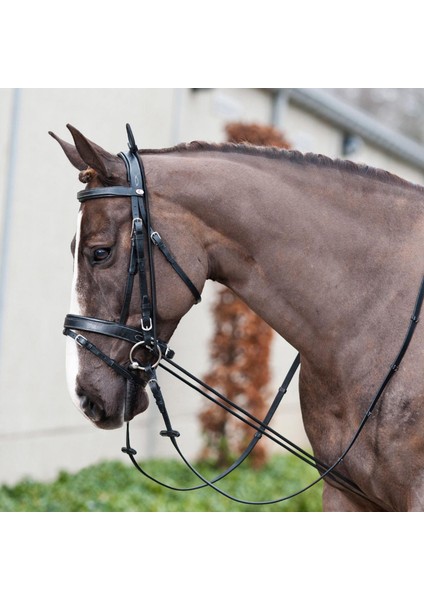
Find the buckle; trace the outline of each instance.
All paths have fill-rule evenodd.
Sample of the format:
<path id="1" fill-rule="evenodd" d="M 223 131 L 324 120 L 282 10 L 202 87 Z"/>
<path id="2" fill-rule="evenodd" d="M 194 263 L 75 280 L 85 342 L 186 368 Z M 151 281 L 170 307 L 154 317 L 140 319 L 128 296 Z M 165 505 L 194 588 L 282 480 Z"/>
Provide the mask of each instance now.
<path id="1" fill-rule="evenodd" d="M 160 235 L 157 231 L 153 231 L 150 236 L 153 242 L 157 247 L 162 241 L 162 239 Z"/>
<path id="2" fill-rule="evenodd" d="M 74 339 L 75 339 L 75 342 L 82 347 L 86 346 L 88 342 L 88 341 L 85 337 L 80 334 L 77 334 Z"/>
<path id="3" fill-rule="evenodd" d="M 132 227 L 131 236 L 133 235 L 135 230 L 139 227 L 138 231 L 139 230 L 142 230 L 143 224 L 143 222 L 141 218 L 139 217 L 137 217 L 132 220 Z"/>
<path id="4" fill-rule="evenodd" d="M 145 326 L 142 318 L 141 321 L 141 327 L 143 331 L 151 331 L 153 326 L 152 324 L 152 320 L 153 319 L 149 318 L 149 322 L 148 326 Z"/>
<path id="5" fill-rule="evenodd" d="M 160 340 L 157 340 L 157 345 L 161 350 L 162 354 L 164 358 L 173 359 L 175 355 L 175 351 L 170 348 L 166 343 Z"/>

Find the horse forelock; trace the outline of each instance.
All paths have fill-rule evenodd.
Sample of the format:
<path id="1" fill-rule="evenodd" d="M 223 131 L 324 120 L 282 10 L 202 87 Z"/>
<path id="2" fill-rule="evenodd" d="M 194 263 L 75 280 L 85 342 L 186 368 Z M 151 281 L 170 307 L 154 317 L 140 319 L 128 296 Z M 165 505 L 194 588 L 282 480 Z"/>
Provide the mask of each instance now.
<path id="1" fill-rule="evenodd" d="M 218 143 L 212 143 L 201 141 L 193 141 L 189 143 L 182 143 L 172 147 L 159 149 L 140 150 L 140 154 L 160 154 L 210 152 L 256 156 L 277 160 L 285 160 L 301 166 L 314 166 L 333 169 L 377 180 L 386 183 L 412 188 L 424 192 L 424 186 L 410 182 L 398 176 L 383 169 L 374 167 L 344 159 L 333 159 L 325 155 L 311 152 L 303 153 L 297 150 L 291 150 L 270 146 L 256 146 L 249 143 L 234 143 L 230 142 Z"/>

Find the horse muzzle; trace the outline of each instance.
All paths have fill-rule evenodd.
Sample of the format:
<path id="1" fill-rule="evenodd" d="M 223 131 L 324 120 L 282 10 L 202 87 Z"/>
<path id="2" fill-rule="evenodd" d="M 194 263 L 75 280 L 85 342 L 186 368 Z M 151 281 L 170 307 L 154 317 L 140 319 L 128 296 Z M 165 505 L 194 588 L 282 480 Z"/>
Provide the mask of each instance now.
<path id="1" fill-rule="evenodd" d="M 106 403 L 102 398 L 97 391 L 91 390 L 88 387 L 78 386 L 76 392 L 78 402 L 77 405 L 86 418 L 87 418 L 97 427 L 101 429 L 110 430 L 120 428 L 124 422 L 131 421 L 136 415 L 145 411 L 148 407 L 149 401 L 145 388 L 146 383 L 142 381 L 135 383 L 131 381 L 127 381 L 125 387 L 119 386 L 118 390 L 114 390 L 113 398 Z"/>

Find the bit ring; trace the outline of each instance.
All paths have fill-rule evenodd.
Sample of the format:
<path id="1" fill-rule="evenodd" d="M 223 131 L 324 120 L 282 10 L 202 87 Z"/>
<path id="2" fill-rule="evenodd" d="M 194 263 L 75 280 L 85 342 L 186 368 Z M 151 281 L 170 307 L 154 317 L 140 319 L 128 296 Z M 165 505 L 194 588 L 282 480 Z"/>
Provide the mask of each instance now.
<path id="1" fill-rule="evenodd" d="M 158 344 L 156 344 L 156 348 L 158 355 L 157 361 L 152 364 L 142 365 L 132 357 L 135 350 L 139 347 L 144 347 L 148 344 L 144 341 L 140 341 L 133 346 L 130 351 L 129 355 L 130 363 L 129 368 L 135 370 L 140 370 L 145 371 L 148 369 L 152 369 L 156 368 L 162 359 L 162 352 Z M 152 352 L 154 351 L 149 348 L 146 348 Z"/>

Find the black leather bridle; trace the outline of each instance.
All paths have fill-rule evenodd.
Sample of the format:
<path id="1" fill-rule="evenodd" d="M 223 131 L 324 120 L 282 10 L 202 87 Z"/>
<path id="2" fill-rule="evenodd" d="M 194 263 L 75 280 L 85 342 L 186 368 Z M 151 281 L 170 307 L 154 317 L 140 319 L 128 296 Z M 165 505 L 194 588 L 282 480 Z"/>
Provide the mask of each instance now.
<path id="1" fill-rule="evenodd" d="M 63 333 L 72 338 L 82 347 L 104 362 L 127 381 L 124 408 L 124 419 L 127 423 L 126 444 L 122 449 L 130 458 L 135 467 L 145 476 L 163 486 L 176 491 L 189 491 L 208 486 L 234 501 L 252 505 L 272 504 L 297 496 L 325 478 L 330 478 L 339 486 L 363 498 L 368 498 L 356 484 L 336 470 L 353 446 L 366 423 L 373 413 L 390 380 L 397 371 L 413 336 L 424 299 L 424 276 L 421 282 L 412 317 L 402 346 L 395 360 L 373 398 L 350 442 L 336 461 L 330 466 L 308 453 L 273 429 L 269 424 L 288 388 L 300 364 L 300 354 L 297 355 L 263 420 L 258 419 L 172 361 L 175 353 L 156 334 L 156 290 L 152 248 L 157 247 L 193 295 L 196 303 L 200 302 L 201 296 L 196 287 L 174 258 L 159 234 L 151 228 L 148 195 L 143 165 L 130 127 L 127 123 L 127 130 L 129 151 L 118 155 L 124 161 L 129 186 L 114 186 L 89 189 L 78 192 L 77 199 L 82 202 L 103 198 L 127 197 L 130 201 L 132 214 L 131 250 L 123 305 L 118 322 L 70 314 L 66 315 Z M 255 430 L 255 434 L 245 450 L 224 472 L 210 481 L 205 478 L 190 464 L 181 451 L 176 440 L 180 434 L 173 427 L 157 380 L 156 369 L 159 366 Z M 295 493 L 273 500 L 255 502 L 236 498 L 214 485 L 237 468 L 252 451 L 263 435 L 319 471 L 320 475 L 315 481 Z M 131 417 L 131 407 L 140 385 L 146 384 L 136 376 L 136 371 L 143 371 L 163 419 L 166 428 L 159 433 L 169 438 L 182 459 L 189 468 L 203 483 L 189 488 L 178 488 L 164 483 L 149 475 L 135 459 L 136 450 L 131 447 L 129 431 L 129 421 Z M 81 331 L 109 336 L 131 344 L 128 367 L 119 363 L 104 353 L 84 336 Z M 140 330 L 126 325 L 136 275 L 138 275 L 140 290 Z M 139 348 L 147 349 L 150 359 L 144 363 L 134 359 L 134 353 Z M 148 279 L 146 265 L 149 271 Z"/>
<path id="2" fill-rule="evenodd" d="M 130 199 L 132 215 L 131 251 L 123 304 L 118 322 L 70 314 L 66 316 L 64 324 L 64 334 L 70 336 L 81 346 L 102 360 L 118 374 L 126 379 L 127 385 L 124 420 L 128 420 L 131 405 L 141 381 L 136 375 L 136 370 L 147 372 L 150 377 L 164 355 L 172 359 L 174 352 L 164 343 L 156 337 L 156 291 L 152 253 L 152 245 L 156 246 L 192 293 L 196 303 L 200 302 L 201 296 L 196 287 L 177 262 L 158 233 L 151 228 L 150 220 L 149 201 L 143 165 L 138 153 L 138 149 L 130 126 L 127 123 L 127 130 L 129 151 L 118 155 L 124 161 L 129 186 L 114 186 L 97 188 L 80 191 L 76 196 L 81 203 L 102 198 L 124 197 Z M 128 367 L 117 362 L 105 354 L 85 337 L 79 331 L 101 334 L 128 342 L 132 345 L 129 355 L 130 363 Z M 138 275 L 141 302 L 140 311 L 140 330 L 126 326 L 136 274 Z M 150 352 L 151 362 L 142 364 L 133 357 L 137 348 L 144 348 Z M 149 267 L 150 293 L 148 284 L 147 263 Z M 147 246 L 147 260 L 144 252 Z"/>

